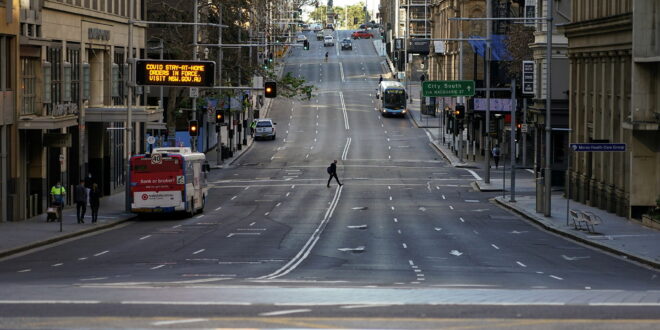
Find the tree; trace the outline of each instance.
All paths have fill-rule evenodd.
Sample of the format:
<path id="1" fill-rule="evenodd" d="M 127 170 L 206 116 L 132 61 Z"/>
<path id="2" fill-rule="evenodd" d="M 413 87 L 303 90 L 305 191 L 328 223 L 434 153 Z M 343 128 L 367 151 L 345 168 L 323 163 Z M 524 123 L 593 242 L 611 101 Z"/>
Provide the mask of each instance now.
<path id="1" fill-rule="evenodd" d="M 312 21 L 320 23 L 325 21 L 326 20 L 326 16 L 327 6 L 319 6 L 313 10 L 309 15 Z"/>
<path id="2" fill-rule="evenodd" d="M 522 71 L 522 60 L 533 60 L 533 52 L 530 46 L 534 41 L 534 29 L 520 24 L 510 24 L 505 43 L 508 52 L 511 57 L 511 61 L 505 61 L 501 63 L 506 73 L 508 78 L 520 78 Z"/>

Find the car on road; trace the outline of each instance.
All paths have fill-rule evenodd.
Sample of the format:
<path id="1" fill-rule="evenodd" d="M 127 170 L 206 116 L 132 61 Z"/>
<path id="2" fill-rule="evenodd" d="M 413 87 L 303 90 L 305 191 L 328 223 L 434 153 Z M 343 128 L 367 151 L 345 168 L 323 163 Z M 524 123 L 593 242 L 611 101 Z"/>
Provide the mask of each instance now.
<path id="1" fill-rule="evenodd" d="M 351 50 L 352 50 L 352 43 L 351 39 L 347 38 L 346 38 L 341 41 L 341 50 L 346 50 L 344 49 Z"/>
<path id="2" fill-rule="evenodd" d="M 334 38 L 331 36 L 326 35 L 325 37 L 324 35 L 324 47 L 330 46 L 334 46 L 335 45 Z"/>
<path id="3" fill-rule="evenodd" d="M 265 118 L 261 119 L 256 119 L 256 124 L 254 136 L 255 140 L 258 139 L 265 139 L 269 138 L 272 140 L 276 140 L 276 124 L 269 118 Z"/>
<path id="4" fill-rule="evenodd" d="M 356 31 L 352 33 L 351 36 L 354 39 L 362 39 L 366 38 L 367 39 L 375 37 L 370 32 L 364 31 Z"/>
<path id="5" fill-rule="evenodd" d="M 320 29 L 316 34 L 316 39 L 319 41 L 323 40 L 324 36 L 324 34 Z"/>
<path id="6" fill-rule="evenodd" d="M 306 36 L 301 34 L 297 36 L 296 41 L 299 43 L 304 43 L 307 39 L 307 37 Z"/>
<path id="7" fill-rule="evenodd" d="M 335 24 L 329 23 L 328 23 L 325 28 L 333 31 L 335 30 L 334 25 Z"/>

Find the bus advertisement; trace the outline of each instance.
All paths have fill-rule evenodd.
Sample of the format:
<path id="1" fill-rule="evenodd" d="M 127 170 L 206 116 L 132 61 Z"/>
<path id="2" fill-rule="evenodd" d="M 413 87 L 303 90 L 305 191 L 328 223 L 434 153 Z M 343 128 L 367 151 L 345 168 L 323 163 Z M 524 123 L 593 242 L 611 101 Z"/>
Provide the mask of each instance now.
<path id="1" fill-rule="evenodd" d="M 208 191 L 206 179 L 208 168 L 204 153 L 190 152 L 190 148 L 157 148 L 150 154 L 132 155 L 130 162 L 131 202 L 131 211 L 135 213 L 182 212 L 192 215 L 203 210 Z"/>

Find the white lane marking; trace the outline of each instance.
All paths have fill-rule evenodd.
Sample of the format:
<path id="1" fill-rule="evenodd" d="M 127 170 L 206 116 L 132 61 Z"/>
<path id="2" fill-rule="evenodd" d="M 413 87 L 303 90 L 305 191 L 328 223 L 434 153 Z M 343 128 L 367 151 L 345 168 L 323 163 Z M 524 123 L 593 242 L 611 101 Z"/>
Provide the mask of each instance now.
<path id="1" fill-rule="evenodd" d="M 477 174 L 477 173 L 472 170 L 468 169 L 464 169 L 467 171 L 471 174 L 472 174 L 473 178 L 474 176 L 476 180 L 482 180 L 482 178 L 478 175 Z"/>
<path id="2" fill-rule="evenodd" d="M 151 323 L 151 324 L 155 326 L 167 325 L 182 324 L 191 323 L 204 322 L 209 320 L 207 319 L 200 318 L 198 319 L 183 319 L 179 320 L 163 321 L 159 321 Z"/>
<path id="3" fill-rule="evenodd" d="M 197 219 L 201 218 L 205 216 L 206 215 L 202 214 L 195 217 Z"/>
<path id="4" fill-rule="evenodd" d="M 80 258 L 77 259 L 81 261 L 88 259 L 87 257 L 82 257 Z"/>
<path id="5" fill-rule="evenodd" d="M 276 207 L 278 207 L 283 203 L 280 202 L 276 204 Z"/>
<path id="6" fill-rule="evenodd" d="M 294 189 L 295 187 L 295 185 L 293 185 L 292 184 L 291 189 Z"/>
<path id="7" fill-rule="evenodd" d="M 406 249 L 407 249 L 407 247 L 406 243 L 402 243 L 403 248 Z"/>
<path id="8" fill-rule="evenodd" d="M 305 158 L 309 158 L 309 154 L 306 154 Z"/>
<path id="9" fill-rule="evenodd" d="M 500 249 L 497 245 L 493 244 L 491 244 L 492 247 L 498 250 Z"/>
<path id="10" fill-rule="evenodd" d="M 388 186 L 388 190 L 391 190 L 391 186 Z"/>
<path id="11" fill-rule="evenodd" d="M 445 195 L 442 195 L 442 199 L 445 200 L 446 200 L 446 199 Z"/>
<path id="12" fill-rule="evenodd" d="M 341 78 L 342 82 L 345 82 L 345 78 L 343 66 L 342 62 L 339 62 L 340 68 Z"/>
<path id="13" fill-rule="evenodd" d="M 256 223 L 257 222 L 252 222 L 248 225 L 250 226 L 254 226 Z"/>
<path id="14" fill-rule="evenodd" d="M 346 160 L 347 159 L 347 155 L 350 147 L 351 141 L 352 143 L 352 138 L 348 137 L 341 157 L 342 160 Z"/>
<path id="15" fill-rule="evenodd" d="M 394 222 L 398 222 L 398 219 L 397 218 L 393 218 Z"/>
<path id="16" fill-rule="evenodd" d="M 220 207 L 222 206 L 218 207 L 214 210 L 216 211 L 220 210 L 222 207 Z"/>
<path id="17" fill-rule="evenodd" d="M 94 255 L 95 256 L 100 256 L 109 252 L 108 250 L 101 252 Z"/>
<path id="18" fill-rule="evenodd" d="M 526 265 L 521 262 L 517 261 L 516 262 L 517 264 L 522 267 L 528 267 Z"/>
<path id="19" fill-rule="evenodd" d="M 394 205 L 393 207 L 392 205 L 391 208 L 394 212 L 395 208 Z"/>
<path id="20" fill-rule="evenodd" d="M 558 280 L 563 280 L 563 278 L 553 275 L 549 275 L 550 277 Z"/>
<path id="21" fill-rule="evenodd" d="M 345 129 L 348 130 L 350 130 L 350 126 L 349 124 L 347 112 L 343 94 L 344 93 L 340 91 L 339 94 L 342 107 L 342 111 L 344 118 Z"/>
<path id="22" fill-rule="evenodd" d="M 0 300 L 0 304 L 100 304 L 102 301 L 71 300 Z"/>
<path id="23" fill-rule="evenodd" d="M 398 234 L 402 234 L 402 231 L 401 230 L 397 230 Z"/>
<path id="24" fill-rule="evenodd" d="M 392 201 L 392 196 L 389 196 L 389 200 Z"/>
<path id="25" fill-rule="evenodd" d="M 308 309 L 293 309 L 291 310 L 285 310 L 277 311 L 262 313 L 258 314 L 261 316 L 273 316 L 284 315 L 288 314 L 299 313 L 309 312 L 312 310 Z"/>
<path id="26" fill-rule="evenodd" d="M 144 236 L 140 238 L 139 239 L 139 240 L 143 240 L 147 238 L 151 237 L 151 235 L 147 235 L 145 236 Z"/>
<path id="27" fill-rule="evenodd" d="M 281 268 L 270 274 L 259 277 L 258 279 L 274 279 L 285 275 L 292 271 L 308 257 L 315 245 L 319 239 L 321 234 L 327 225 L 339 202 L 343 188 L 343 186 L 338 186 L 336 189 L 335 194 L 326 212 L 323 220 L 319 224 L 314 232 L 296 256 L 295 256 Z"/>
<path id="28" fill-rule="evenodd" d="M 163 267 L 165 266 L 164 264 L 162 265 L 156 266 L 151 268 L 151 270 L 155 270 Z"/>
<path id="29" fill-rule="evenodd" d="M 450 205 L 449 207 L 452 211 L 454 209 L 453 206 Z"/>
<path id="30" fill-rule="evenodd" d="M 171 228 L 178 228 L 182 226 L 183 225 L 176 225 Z"/>
<path id="31" fill-rule="evenodd" d="M 268 216 L 270 212 L 267 212 L 263 215 Z"/>
<path id="32" fill-rule="evenodd" d="M 247 186 L 243 189 L 246 190 L 247 190 L 251 187 L 249 186 Z"/>
<path id="33" fill-rule="evenodd" d="M 241 233 L 231 233 L 226 236 L 226 238 L 230 238 L 234 236 L 241 235 L 261 235 L 261 233 L 259 232 L 245 232 Z"/>
<path id="34" fill-rule="evenodd" d="M 528 169 L 525 170 L 529 172 L 531 172 L 529 173 L 535 174 L 534 170 Z"/>
<path id="35" fill-rule="evenodd" d="M 25 269 L 17 271 L 20 273 L 25 272 L 29 272 L 32 270 L 30 269 Z"/>
<path id="36" fill-rule="evenodd" d="M 237 198 L 237 196 L 234 196 L 230 199 L 233 200 Z"/>
<path id="37" fill-rule="evenodd" d="M 286 195 L 286 197 L 289 197 L 290 193 L 291 192 L 287 192 Z"/>
<path id="38" fill-rule="evenodd" d="M 194 254 L 192 255 L 195 255 L 205 251 L 205 249 L 201 249 L 192 253 Z"/>
<path id="39" fill-rule="evenodd" d="M 465 222 L 465 220 L 461 217 L 459 217 L 459 219 L 461 222 Z"/>
<path id="40" fill-rule="evenodd" d="M 58 267 L 63 265 L 63 263 L 57 263 L 50 266 L 54 267 Z"/>
<path id="41" fill-rule="evenodd" d="M 414 266 L 414 262 L 412 260 L 408 260 L 410 265 L 413 266 Z"/>

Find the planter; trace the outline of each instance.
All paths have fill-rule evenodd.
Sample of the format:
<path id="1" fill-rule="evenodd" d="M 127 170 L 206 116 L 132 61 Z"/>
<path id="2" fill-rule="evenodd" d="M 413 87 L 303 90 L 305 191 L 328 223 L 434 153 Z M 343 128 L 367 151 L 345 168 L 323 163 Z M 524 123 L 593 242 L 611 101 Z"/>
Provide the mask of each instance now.
<path id="1" fill-rule="evenodd" d="M 656 221 L 657 220 L 652 219 L 652 217 L 648 215 L 643 215 L 642 218 L 642 223 L 644 226 L 658 230 L 660 230 L 660 222 Z"/>

